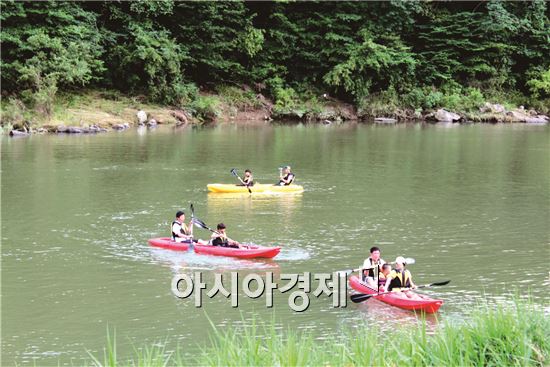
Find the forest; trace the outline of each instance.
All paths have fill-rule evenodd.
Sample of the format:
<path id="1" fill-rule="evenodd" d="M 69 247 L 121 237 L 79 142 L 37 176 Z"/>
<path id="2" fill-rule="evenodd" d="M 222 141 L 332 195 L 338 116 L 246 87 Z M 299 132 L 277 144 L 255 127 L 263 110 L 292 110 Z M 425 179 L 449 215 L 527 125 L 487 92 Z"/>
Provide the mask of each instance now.
<path id="1" fill-rule="evenodd" d="M 486 1 L 444 2 L 389 1 L 379 2 L 286 1 L 264 2 L 95 1 L 85 2 L 23 2 L 2 0 L 1 5 L 1 72 L 3 121 L 23 110 L 49 117 L 58 98 L 98 89 L 106 96 L 140 96 L 148 102 L 184 109 L 204 119 L 216 112 L 216 95 L 230 96 L 237 106 L 255 108 L 258 93 L 271 101 L 273 112 L 282 115 L 305 108 L 314 110 L 328 98 L 348 103 L 365 115 L 391 114 L 399 110 L 414 114 L 441 107 L 457 111 L 477 110 L 485 101 L 529 108 L 548 114 L 550 102 L 550 29 L 547 3 L 543 0 L 523 2 Z"/>

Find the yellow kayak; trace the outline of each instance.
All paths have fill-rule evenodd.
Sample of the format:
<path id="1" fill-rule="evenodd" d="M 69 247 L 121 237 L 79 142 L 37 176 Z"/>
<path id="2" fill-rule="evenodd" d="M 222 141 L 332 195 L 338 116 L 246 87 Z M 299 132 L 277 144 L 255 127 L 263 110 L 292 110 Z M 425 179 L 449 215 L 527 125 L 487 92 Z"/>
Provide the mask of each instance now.
<path id="1" fill-rule="evenodd" d="M 245 186 L 240 186 L 233 184 L 208 184 L 207 187 L 210 192 L 221 193 L 249 193 L 249 188 L 252 193 L 299 193 L 304 191 L 302 186 L 293 184 L 285 186 L 280 186 L 268 184 L 262 184 L 256 183 L 256 184 L 248 188 Z"/>

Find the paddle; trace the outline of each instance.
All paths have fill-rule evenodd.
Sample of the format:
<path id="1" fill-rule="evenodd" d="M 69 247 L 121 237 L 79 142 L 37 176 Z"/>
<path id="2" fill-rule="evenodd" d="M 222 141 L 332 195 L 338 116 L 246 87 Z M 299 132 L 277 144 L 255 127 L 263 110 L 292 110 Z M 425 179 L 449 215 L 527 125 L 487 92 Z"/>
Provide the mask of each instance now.
<path id="1" fill-rule="evenodd" d="M 355 272 L 362 270 L 374 269 L 374 267 L 372 268 L 362 268 L 352 269 L 337 271 L 336 274 L 337 272 L 340 276 L 349 275 Z M 407 265 L 414 264 L 415 264 L 415 259 L 413 258 L 405 258 L 406 263 Z M 389 264 L 393 264 L 396 262 L 389 262 L 391 263 L 386 263 Z"/>
<path id="2" fill-rule="evenodd" d="M 209 227 L 201 220 L 197 218 L 195 218 L 194 217 L 193 222 L 197 227 L 208 230 L 213 233 L 219 234 L 219 232 Z M 237 243 L 242 246 L 248 248 L 248 246 L 239 244 L 238 242 L 233 240 L 228 237 L 227 238 L 227 239 L 236 243 Z"/>
<path id="3" fill-rule="evenodd" d="M 350 299 L 355 303 L 359 303 L 364 301 L 372 297 L 375 297 L 381 295 L 392 293 L 391 291 L 387 292 L 386 292 L 374 294 L 355 294 L 351 295 Z M 418 286 L 414 289 L 425 288 L 435 286 L 442 286 L 448 284 L 451 280 L 447 280 L 445 281 L 432 283 L 424 285 Z M 406 288 L 401 288 L 404 289 Z"/>
<path id="4" fill-rule="evenodd" d="M 191 238 L 190 245 L 190 249 L 192 250 L 194 245 L 193 244 L 193 229 L 194 211 L 194 207 L 192 203 L 190 203 L 191 217 L 191 223 L 190 234 Z"/>
<path id="5" fill-rule="evenodd" d="M 229 171 L 236 177 L 245 185 L 251 195 L 252 193 L 252 192 L 249 186 L 247 185 L 249 184 L 245 184 L 243 180 L 241 178 L 237 173 L 235 168 L 234 168 Z"/>

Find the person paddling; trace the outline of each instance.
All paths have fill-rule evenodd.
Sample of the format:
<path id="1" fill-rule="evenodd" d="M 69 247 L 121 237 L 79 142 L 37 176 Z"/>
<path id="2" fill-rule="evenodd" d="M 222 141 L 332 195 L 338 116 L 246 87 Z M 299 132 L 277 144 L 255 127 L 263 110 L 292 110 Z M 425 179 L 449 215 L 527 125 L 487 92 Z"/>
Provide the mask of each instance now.
<path id="1" fill-rule="evenodd" d="M 275 185 L 282 186 L 287 186 L 292 184 L 295 178 L 294 172 L 293 174 L 290 166 L 285 166 L 284 168 L 280 169 L 280 174 L 279 172 L 280 179 L 278 183 Z"/>
<path id="2" fill-rule="evenodd" d="M 250 187 L 254 185 L 254 182 L 251 170 L 247 169 L 244 171 L 244 175 L 243 178 L 241 178 L 237 176 L 239 180 L 243 183 L 237 186 L 243 186 Z"/>
<path id="3" fill-rule="evenodd" d="M 381 253 L 379 248 L 375 246 L 370 248 L 370 255 L 364 262 L 362 268 L 362 280 L 370 287 L 374 289 L 378 289 L 377 279 L 379 278 L 379 274 L 381 270 L 381 266 L 386 262 L 380 258 Z"/>
<path id="4" fill-rule="evenodd" d="M 384 292 L 398 292 L 402 294 L 404 298 L 415 299 L 421 299 L 423 298 L 408 289 L 402 289 L 405 288 L 415 289 L 416 287 L 412 279 L 412 276 L 409 270 L 405 269 L 406 261 L 404 257 L 398 256 L 394 261 L 395 266 L 387 278 L 386 283 L 384 287 Z"/>
<path id="5" fill-rule="evenodd" d="M 226 233 L 226 227 L 224 223 L 219 223 L 217 226 L 217 232 L 212 233 L 211 240 L 212 245 L 215 246 L 227 247 L 236 248 L 241 248 L 241 244 L 236 241 L 229 239 Z"/>
<path id="6" fill-rule="evenodd" d="M 176 213 L 176 217 L 172 224 L 172 240 L 179 242 L 191 242 L 193 238 L 192 234 L 192 221 L 190 221 L 188 226 L 184 223 L 185 217 L 185 213 L 181 210 Z"/>

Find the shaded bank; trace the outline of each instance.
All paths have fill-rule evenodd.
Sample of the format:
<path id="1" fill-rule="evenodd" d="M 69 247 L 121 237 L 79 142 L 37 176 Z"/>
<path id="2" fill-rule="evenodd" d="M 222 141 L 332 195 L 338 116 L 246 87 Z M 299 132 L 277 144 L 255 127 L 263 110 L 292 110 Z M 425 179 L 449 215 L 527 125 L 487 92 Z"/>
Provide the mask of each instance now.
<path id="1" fill-rule="evenodd" d="M 133 97 L 110 91 L 91 91 L 81 94 L 67 94 L 57 100 L 51 116 L 47 117 L 32 110 L 26 109 L 24 105 L 12 99 L 3 101 L 1 119 L 2 132 L 14 136 L 22 136 L 34 133 L 58 133 L 81 134 L 124 130 L 134 126 L 145 126 L 152 129 L 160 124 L 178 126 L 218 123 L 242 123 L 264 121 L 296 122 L 330 124 L 351 121 L 390 123 L 413 121 L 448 122 L 531 123 L 546 124 L 550 121 L 548 117 L 533 109 L 524 109 L 523 106 L 515 107 L 509 103 L 505 104 L 492 104 L 481 99 L 471 102 L 466 95 L 456 110 L 442 108 L 434 109 L 412 109 L 389 100 L 372 100 L 370 105 L 356 106 L 325 95 L 302 100 L 291 108 L 280 108 L 270 99 L 246 86 L 221 88 L 218 93 L 202 93 L 194 102 L 180 107 L 150 103 L 142 97 Z"/>

